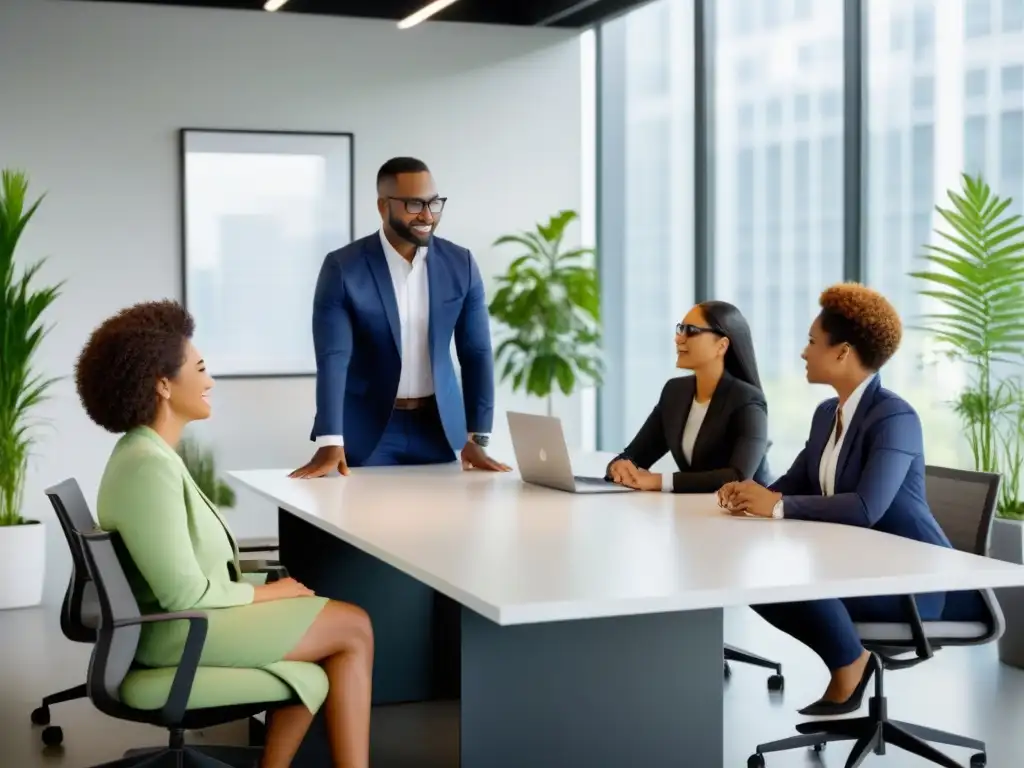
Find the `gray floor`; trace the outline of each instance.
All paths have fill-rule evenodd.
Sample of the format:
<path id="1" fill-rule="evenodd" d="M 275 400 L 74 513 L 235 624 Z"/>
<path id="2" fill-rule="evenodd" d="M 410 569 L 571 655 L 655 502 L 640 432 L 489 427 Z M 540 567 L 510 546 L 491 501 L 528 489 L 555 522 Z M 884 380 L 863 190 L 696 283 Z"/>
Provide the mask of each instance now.
<path id="1" fill-rule="evenodd" d="M 86 700 L 55 706 L 52 721 L 64 727 L 64 749 L 49 752 L 40 744 L 38 729 L 30 725 L 29 714 L 42 695 L 83 680 L 89 649 L 66 642 L 60 634 L 55 617 L 37 608 L 24 611 L 0 612 L 0 635 L 3 651 L 0 657 L 0 768 L 84 768 L 118 757 L 127 748 L 162 742 L 162 732 L 148 727 L 113 722 L 93 710 Z M 891 716 L 988 740 L 990 768 L 1021 766 L 1024 752 L 1024 672 L 999 664 L 994 647 L 975 649 L 946 649 L 934 660 L 915 669 L 894 673 L 887 677 Z M 765 688 L 766 672 L 737 664 L 726 688 L 725 766 L 743 767 L 755 743 L 787 735 L 798 718 L 794 710 L 816 698 L 824 688 L 826 673 L 809 653 L 744 610 L 729 613 L 726 625 L 728 642 L 782 661 L 788 687 L 782 696 L 770 695 Z M 377 768 L 454 768 L 457 764 L 457 707 L 419 705 L 384 709 L 374 712 L 373 765 Z M 192 735 L 195 742 L 244 743 L 245 729 L 228 726 Z M 893 748 L 886 757 L 870 757 L 863 765 L 908 768 L 930 765 Z M 768 768 L 822 765 L 810 753 L 798 752 L 769 757 Z M 827 766 L 842 768 L 849 748 L 832 744 L 822 762 Z M 961 750 L 949 750 L 950 755 L 965 762 L 969 755 Z M 680 766 L 687 766 L 685 756 L 680 756 Z"/>

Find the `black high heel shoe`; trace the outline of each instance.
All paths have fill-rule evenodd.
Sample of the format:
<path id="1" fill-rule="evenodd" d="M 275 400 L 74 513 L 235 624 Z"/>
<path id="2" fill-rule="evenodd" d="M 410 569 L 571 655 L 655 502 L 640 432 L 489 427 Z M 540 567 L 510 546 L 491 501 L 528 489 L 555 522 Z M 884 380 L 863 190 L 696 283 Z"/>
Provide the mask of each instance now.
<path id="1" fill-rule="evenodd" d="M 860 681 L 852 694 L 844 702 L 837 702 L 821 699 L 799 710 L 799 714 L 806 716 L 834 717 L 851 713 L 860 709 L 868 685 L 877 668 L 877 659 L 875 655 L 871 654 L 866 665 Z"/>

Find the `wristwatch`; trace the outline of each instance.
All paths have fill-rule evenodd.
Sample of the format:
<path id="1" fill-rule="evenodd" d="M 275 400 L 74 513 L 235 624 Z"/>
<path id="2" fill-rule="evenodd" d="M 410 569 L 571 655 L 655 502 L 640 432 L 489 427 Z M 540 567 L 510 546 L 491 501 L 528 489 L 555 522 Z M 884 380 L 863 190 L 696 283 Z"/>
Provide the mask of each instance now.
<path id="1" fill-rule="evenodd" d="M 772 513 L 772 518 L 777 519 L 783 519 L 783 500 L 781 499 L 775 503 Z"/>
<path id="2" fill-rule="evenodd" d="M 485 434 L 475 433 L 470 433 L 470 441 L 484 448 L 488 447 L 489 441 L 489 435 Z"/>

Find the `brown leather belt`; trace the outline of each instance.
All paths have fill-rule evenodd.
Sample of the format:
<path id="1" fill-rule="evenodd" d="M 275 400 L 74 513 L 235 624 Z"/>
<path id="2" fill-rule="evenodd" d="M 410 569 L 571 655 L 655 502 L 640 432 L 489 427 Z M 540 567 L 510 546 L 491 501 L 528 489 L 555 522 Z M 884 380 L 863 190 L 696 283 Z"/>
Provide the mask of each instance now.
<path id="1" fill-rule="evenodd" d="M 410 411 L 419 409 L 431 405 L 436 398 L 432 395 L 430 396 L 415 398 L 397 398 L 395 401 L 395 410 Z"/>

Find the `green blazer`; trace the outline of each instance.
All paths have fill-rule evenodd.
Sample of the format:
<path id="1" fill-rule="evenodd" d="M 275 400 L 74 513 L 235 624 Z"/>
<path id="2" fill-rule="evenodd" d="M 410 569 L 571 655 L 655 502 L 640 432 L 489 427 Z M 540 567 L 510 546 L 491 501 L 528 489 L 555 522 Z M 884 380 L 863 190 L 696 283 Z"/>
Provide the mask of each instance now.
<path id="1" fill-rule="evenodd" d="M 209 630 L 200 662 L 201 666 L 264 669 L 286 682 L 314 712 L 326 696 L 326 679 L 320 666 L 283 660 L 309 628 L 327 600 L 319 597 L 297 598 L 254 603 L 255 588 L 250 574 L 242 575 L 237 544 L 220 512 L 196 484 L 176 451 L 149 427 L 139 427 L 125 434 L 116 444 L 99 485 L 97 508 L 100 528 L 120 534 L 122 564 L 142 613 L 206 610 Z M 169 667 L 177 665 L 187 632 L 187 622 L 162 622 L 143 625 L 136 660 L 149 667 Z"/>
<path id="2" fill-rule="evenodd" d="M 98 498 L 98 515 L 101 529 L 118 532 L 131 557 L 131 563 L 124 563 L 134 593 L 144 613 L 238 606 L 251 604 L 255 595 L 252 583 L 232 580 L 230 567 L 236 575 L 241 573 L 237 545 L 220 513 L 196 484 L 178 454 L 157 433 L 145 427 L 128 433 L 116 445 L 101 482 Z"/>

